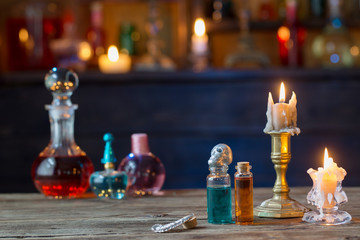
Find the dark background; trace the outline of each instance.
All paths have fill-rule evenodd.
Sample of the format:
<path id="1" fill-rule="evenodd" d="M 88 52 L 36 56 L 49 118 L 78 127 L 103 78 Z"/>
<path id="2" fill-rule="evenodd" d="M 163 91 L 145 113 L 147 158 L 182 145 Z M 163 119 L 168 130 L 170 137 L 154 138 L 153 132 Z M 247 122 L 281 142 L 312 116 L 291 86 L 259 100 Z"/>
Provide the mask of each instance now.
<path id="1" fill-rule="evenodd" d="M 133 73 L 122 75 L 106 75 L 95 72 L 80 74 L 80 84 L 72 99 L 79 107 L 75 116 L 75 140 L 93 161 L 96 171 L 103 168 L 100 162 L 103 152 L 104 144 L 102 137 L 105 132 L 112 132 L 116 138 L 113 147 L 119 161 L 130 152 L 130 134 L 137 132 L 148 132 L 151 151 L 161 159 L 166 169 L 166 178 L 164 188 L 202 188 L 206 186 L 206 177 L 209 171 L 207 163 L 212 147 L 219 143 L 226 143 L 232 148 L 234 159 L 229 168 L 231 175 L 235 172 L 234 165 L 239 161 L 249 161 L 253 168 L 255 187 L 274 185 L 275 173 L 270 157 L 270 136 L 263 133 L 266 122 L 266 112 L 268 92 L 272 92 L 275 102 L 277 102 L 281 80 L 285 82 L 287 102 L 292 90 L 296 92 L 298 103 L 298 125 L 302 131 L 299 136 L 292 137 L 292 157 L 287 174 L 289 186 L 312 186 L 312 181 L 306 172 L 309 167 L 317 168 L 323 165 L 323 151 L 326 146 L 337 164 L 348 171 L 343 186 L 360 186 L 360 140 L 359 136 L 360 110 L 360 70 L 294 70 L 224 71 L 212 71 L 200 73 L 185 72 L 171 73 Z M 45 88 L 43 82 L 45 71 L 37 73 L 12 73 L 0 75 L 0 162 L 0 192 L 35 192 L 30 175 L 31 166 L 36 157 L 49 142 L 50 132 L 48 114 L 44 106 L 52 101 L 51 95 Z"/>

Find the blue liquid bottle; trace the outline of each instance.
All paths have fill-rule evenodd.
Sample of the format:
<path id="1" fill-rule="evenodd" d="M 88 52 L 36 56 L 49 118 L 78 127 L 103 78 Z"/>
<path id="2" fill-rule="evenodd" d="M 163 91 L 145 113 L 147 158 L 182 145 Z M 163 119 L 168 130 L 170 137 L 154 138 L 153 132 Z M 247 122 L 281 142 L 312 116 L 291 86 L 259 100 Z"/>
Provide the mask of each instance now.
<path id="1" fill-rule="evenodd" d="M 231 192 L 231 183 L 230 176 L 227 172 L 228 166 L 232 161 L 232 152 L 229 146 L 225 144 L 218 144 L 213 148 L 211 152 L 211 156 L 208 162 L 209 166 L 210 173 L 207 177 L 207 204 L 208 222 L 215 224 L 227 224 L 232 223 L 232 215 Z"/>
<path id="2" fill-rule="evenodd" d="M 106 143 L 105 146 L 104 155 L 101 161 L 104 165 L 105 170 L 96 172 L 93 173 L 90 178 L 90 183 L 92 191 L 100 198 L 105 198 L 120 199 L 124 198 L 127 187 L 128 179 L 126 173 L 117 171 L 114 170 L 114 163 L 117 161 L 112 150 L 111 144 L 114 139 L 112 134 L 106 133 L 103 138 Z"/>

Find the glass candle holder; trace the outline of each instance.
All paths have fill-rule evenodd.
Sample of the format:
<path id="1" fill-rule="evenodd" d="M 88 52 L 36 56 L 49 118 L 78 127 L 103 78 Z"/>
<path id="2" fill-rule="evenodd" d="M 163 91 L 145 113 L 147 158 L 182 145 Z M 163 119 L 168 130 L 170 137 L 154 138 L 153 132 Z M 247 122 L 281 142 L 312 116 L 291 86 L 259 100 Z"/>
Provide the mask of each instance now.
<path id="1" fill-rule="evenodd" d="M 337 166 L 337 164 L 333 162 L 332 158 L 328 158 L 327 148 L 325 151 L 324 164 L 324 168 L 319 167 L 317 171 L 311 168 L 307 171 L 313 181 L 313 186 L 307 196 L 307 202 L 317 207 L 317 210 L 305 213 L 302 220 L 307 222 L 325 225 L 335 225 L 344 224 L 350 222 L 352 218 L 350 214 L 344 211 L 338 210 L 339 206 L 349 201 L 346 194 L 342 188 L 342 182 L 347 172 L 342 168 Z"/>

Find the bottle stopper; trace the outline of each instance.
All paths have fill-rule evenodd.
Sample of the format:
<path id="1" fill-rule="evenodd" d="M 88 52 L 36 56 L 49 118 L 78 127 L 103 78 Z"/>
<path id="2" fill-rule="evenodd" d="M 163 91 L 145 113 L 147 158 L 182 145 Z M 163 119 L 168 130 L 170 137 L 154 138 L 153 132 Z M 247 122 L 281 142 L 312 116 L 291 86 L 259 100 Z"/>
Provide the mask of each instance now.
<path id="1" fill-rule="evenodd" d="M 240 172 L 248 172 L 252 167 L 253 166 L 249 165 L 249 162 L 238 162 L 236 167 L 234 168 L 236 169 Z"/>
<path id="2" fill-rule="evenodd" d="M 112 143 L 114 139 L 113 135 L 110 133 L 105 133 L 103 139 L 105 142 L 105 147 L 103 157 L 101 160 L 101 164 L 102 162 L 105 166 L 105 170 L 106 169 L 114 168 L 114 163 L 117 161 L 112 148 Z"/>
<path id="3" fill-rule="evenodd" d="M 145 133 L 136 133 L 131 135 L 132 148 L 131 152 L 135 154 L 146 154 L 150 152 L 148 141 L 148 135 Z"/>
<path id="4" fill-rule="evenodd" d="M 52 94 L 53 96 L 52 106 L 72 106 L 71 96 L 78 86 L 78 81 L 79 83 L 78 77 L 76 73 L 70 70 L 62 68 L 58 68 L 54 67 L 47 73 L 44 80 L 45 86 Z"/>
<path id="5" fill-rule="evenodd" d="M 232 163 L 232 161 L 233 157 L 231 148 L 227 145 L 222 143 L 217 145 L 211 150 L 211 156 L 209 160 L 208 161 L 209 167 L 218 167 L 227 166 Z"/>

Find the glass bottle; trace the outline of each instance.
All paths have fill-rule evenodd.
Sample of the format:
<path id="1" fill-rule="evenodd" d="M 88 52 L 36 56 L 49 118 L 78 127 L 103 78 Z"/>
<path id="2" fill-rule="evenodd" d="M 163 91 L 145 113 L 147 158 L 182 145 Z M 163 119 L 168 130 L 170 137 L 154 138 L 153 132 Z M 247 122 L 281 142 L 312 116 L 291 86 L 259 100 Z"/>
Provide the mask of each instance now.
<path id="1" fill-rule="evenodd" d="M 321 18 L 325 16 L 326 9 L 325 6 L 325 1 L 327 0 L 311 0 L 310 3 L 310 14 L 312 18 Z"/>
<path id="2" fill-rule="evenodd" d="M 269 66 L 270 62 L 268 56 L 263 53 L 257 49 L 254 43 L 255 42 L 250 32 L 250 0 L 232 0 L 239 21 L 240 31 L 237 48 L 235 49 L 225 57 L 225 67 L 230 68 L 237 68 L 248 69 L 261 68 Z"/>
<path id="3" fill-rule="evenodd" d="M 297 9 L 297 0 L 286 0 L 286 19 L 283 25 L 278 29 L 277 33 L 277 37 L 279 45 L 279 51 L 280 61 L 283 66 L 298 67 L 303 65 L 303 46 L 305 41 L 306 35 L 306 30 L 300 24 L 297 19 L 296 13 Z"/>
<path id="4" fill-rule="evenodd" d="M 160 159 L 150 152 L 148 142 L 148 138 L 147 134 L 143 133 L 137 133 L 131 135 L 132 148 L 131 153 L 126 156 L 121 162 L 118 168 L 119 171 L 123 171 L 127 174 L 129 183 L 128 184 L 128 191 L 130 195 L 149 195 L 158 192 L 162 187 L 165 180 L 165 169 Z"/>
<path id="5" fill-rule="evenodd" d="M 91 64 L 93 65 L 97 65 L 98 57 L 105 52 L 105 32 L 103 28 L 103 6 L 101 2 L 100 1 L 96 1 L 91 4 L 91 25 L 86 34 L 88 42 L 89 42 L 92 48 L 93 53 L 93 59 L 91 59 Z"/>
<path id="6" fill-rule="evenodd" d="M 126 173 L 113 170 L 115 169 L 114 165 L 117 160 L 116 159 L 112 149 L 111 145 L 114 139 L 113 135 L 110 133 L 106 133 L 103 138 L 106 143 L 103 157 L 100 162 L 104 164 L 104 171 L 98 171 L 93 173 L 90 178 L 90 183 L 92 191 L 96 194 L 97 197 L 101 198 L 105 198 L 120 199 L 124 198 L 127 186 L 127 177 Z"/>
<path id="7" fill-rule="evenodd" d="M 231 183 L 230 176 L 227 172 L 228 166 L 232 161 L 232 152 L 229 146 L 225 144 L 218 144 L 213 148 L 211 152 L 211 156 L 208 162 L 209 166 L 210 173 L 207 177 L 207 206 L 208 222 L 215 224 L 225 224 L 232 223 L 232 214 L 231 187 Z"/>
<path id="8" fill-rule="evenodd" d="M 251 167 L 248 162 L 238 162 L 236 167 L 237 171 L 234 176 L 235 186 L 235 224 L 245 225 L 252 224 L 253 220 L 253 175 L 250 171 Z"/>
<path id="9" fill-rule="evenodd" d="M 359 49 L 356 45 L 355 47 L 347 28 L 344 26 L 343 19 L 341 12 L 342 2 L 341 0 L 328 0 L 329 16 L 328 22 L 321 35 L 317 36 L 314 40 L 312 46 L 312 51 L 315 57 L 320 58 L 321 65 L 325 68 L 332 68 L 351 67 L 355 64 L 356 58 L 359 54 Z"/>
<path id="10" fill-rule="evenodd" d="M 51 105 L 46 105 L 45 108 L 49 111 L 49 115 L 51 128 L 51 138 L 48 145 L 38 156 L 33 164 L 31 173 L 35 186 L 40 192 L 49 197 L 60 198 L 64 197 L 69 198 L 78 197 L 86 191 L 89 185 L 89 178 L 94 169 L 91 161 L 87 156 L 74 141 L 74 112 L 79 106 L 72 103 L 70 98 L 73 92 L 78 86 L 78 78 L 75 73 L 66 69 L 59 69 L 54 67 L 45 77 L 45 86 L 53 94 L 53 100 Z"/>

